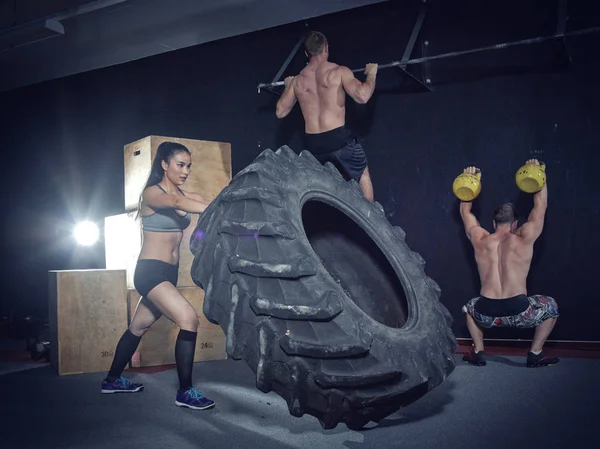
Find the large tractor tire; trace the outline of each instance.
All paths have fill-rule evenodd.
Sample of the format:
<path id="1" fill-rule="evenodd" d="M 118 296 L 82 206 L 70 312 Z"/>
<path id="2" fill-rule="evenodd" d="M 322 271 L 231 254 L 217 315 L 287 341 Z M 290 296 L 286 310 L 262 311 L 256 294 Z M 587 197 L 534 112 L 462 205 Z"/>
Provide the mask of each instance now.
<path id="1" fill-rule="evenodd" d="M 245 360 L 255 373 L 257 388 L 264 392 L 274 391 L 286 400 L 291 416 L 315 415 L 324 429 L 335 428 L 341 421 L 352 429 L 359 429 L 371 421 L 378 421 L 418 399 L 443 382 L 455 367 L 453 356 L 458 342 L 450 329 L 452 317 L 440 301 L 440 287 L 424 273 L 424 259 L 406 245 L 404 230 L 389 223 L 380 204 L 367 201 L 356 181 L 346 182 L 333 164 L 321 165 L 309 152 L 295 153 L 285 146 L 274 152 L 266 149 L 247 167 L 238 173 L 201 216 L 189 244 L 193 254 L 192 277 L 195 283 L 205 290 L 204 313 L 211 322 L 219 324 L 226 336 L 226 350 L 230 359 Z"/>

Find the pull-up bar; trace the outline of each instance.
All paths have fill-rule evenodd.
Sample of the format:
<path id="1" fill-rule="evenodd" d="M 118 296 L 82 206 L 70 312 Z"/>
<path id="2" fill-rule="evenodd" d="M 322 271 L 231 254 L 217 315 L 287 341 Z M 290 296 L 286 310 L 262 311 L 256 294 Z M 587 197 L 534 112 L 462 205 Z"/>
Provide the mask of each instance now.
<path id="1" fill-rule="evenodd" d="M 504 49 L 512 46 L 532 44 L 550 40 L 562 38 L 568 36 L 591 34 L 596 32 L 600 32 L 600 26 L 564 33 L 560 33 L 552 35 L 499 44 L 483 47 L 467 50 L 451 52 L 443 54 L 436 55 L 412 59 L 405 61 L 396 61 L 378 66 L 378 70 L 394 67 L 399 67 L 403 68 L 407 65 L 419 64 L 425 62 L 470 54 L 484 51 Z M 284 80 L 270 83 L 262 83 L 258 85 L 258 92 L 260 93 L 261 88 L 268 88 L 285 85 Z M 352 70 L 353 73 L 363 72 L 365 67 Z"/>

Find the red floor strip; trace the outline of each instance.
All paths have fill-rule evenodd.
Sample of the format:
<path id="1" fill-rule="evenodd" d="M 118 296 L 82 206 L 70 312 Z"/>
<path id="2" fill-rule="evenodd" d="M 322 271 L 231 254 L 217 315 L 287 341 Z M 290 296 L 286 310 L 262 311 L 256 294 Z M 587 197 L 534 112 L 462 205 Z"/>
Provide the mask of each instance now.
<path id="1" fill-rule="evenodd" d="M 547 342 L 544 347 L 544 352 L 557 357 L 572 358 L 600 358 L 600 343 L 592 342 Z M 484 341 L 486 353 L 495 355 L 514 356 L 526 356 L 531 344 L 531 341 Z M 473 342 L 469 339 L 461 339 L 456 352 L 461 354 L 468 352 Z"/>
<path id="2" fill-rule="evenodd" d="M 171 364 L 169 365 L 164 365 L 144 367 L 132 368 L 127 368 L 126 370 L 127 372 L 136 373 L 153 374 L 164 371 L 177 368 L 175 364 Z"/>

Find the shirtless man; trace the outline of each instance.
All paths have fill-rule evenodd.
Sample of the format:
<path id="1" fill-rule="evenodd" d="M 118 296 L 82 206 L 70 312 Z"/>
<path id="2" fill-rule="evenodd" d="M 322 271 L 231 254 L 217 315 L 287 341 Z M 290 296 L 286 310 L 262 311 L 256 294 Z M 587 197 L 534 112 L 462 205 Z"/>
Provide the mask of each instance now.
<path id="1" fill-rule="evenodd" d="M 366 64 L 366 82 L 360 82 L 349 68 L 328 62 L 329 49 L 326 37 L 320 32 L 311 32 L 304 41 L 305 53 L 309 59 L 309 63 L 296 77 L 290 76 L 285 79 L 285 89 L 277 104 L 276 114 L 279 119 L 286 117 L 298 101 L 305 120 L 305 143 L 308 150 L 323 164 L 329 161 L 338 168 L 346 180 L 355 179 L 361 187 L 365 197 L 370 201 L 374 200 L 373 189 L 369 173 L 366 155 L 356 135 L 345 127 L 345 98 L 347 94 L 358 103 L 365 104 L 372 96 L 374 91 L 378 64 Z"/>
<path id="2" fill-rule="evenodd" d="M 533 245 L 542 232 L 547 204 L 547 188 L 545 184 L 543 189 L 534 195 L 534 206 L 525 224 L 517 229 L 518 217 L 513 205 L 509 203 L 504 204 L 495 210 L 493 224 L 495 232 L 491 234 L 481 226 L 471 211 L 472 204 L 468 202 L 461 202 L 460 211 L 466 234 L 473 246 L 481 283 L 480 296 L 470 300 L 462 309 L 466 316 L 468 328 L 473 340 L 471 351 L 462 358 L 465 362 L 478 366 L 486 365 L 484 354 L 483 335 L 482 328 L 501 327 L 536 328 L 535 334 L 530 350 L 527 355 L 526 367 L 537 367 L 557 364 L 559 359 L 548 356 L 542 352 L 543 346 L 554 326 L 559 315 L 556 301 L 551 297 L 539 295 L 527 296 L 526 281 L 533 254 Z M 476 174 L 476 167 L 467 167 L 464 173 Z M 537 160 L 532 159 L 526 163 L 540 164 Z"/>

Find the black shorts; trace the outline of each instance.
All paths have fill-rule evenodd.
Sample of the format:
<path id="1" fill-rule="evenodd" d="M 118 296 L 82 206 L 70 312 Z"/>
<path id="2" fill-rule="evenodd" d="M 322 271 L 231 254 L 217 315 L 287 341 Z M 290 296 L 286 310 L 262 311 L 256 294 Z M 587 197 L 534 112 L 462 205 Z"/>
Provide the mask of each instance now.
<path id="1" fill-rule="evenodd" d="M 162 282 L 167 281 L 176 286 L 178 281 L 178 272 L 179 266 L 167 263 L 159 260 L 149 259 L 140 259 L 137 262 L 134 274 L 134 286 L 136 290 L 141 296 L 146 297 L 151 290 Z"/>
<path id="2" fill-rule="evenodd" d="M 304 137 L 306 148 L 311 153 L 323 164 L 330 162 L 339 170 L 346 180 L 352 179 L 359 181 L 368 163 L 363 147 L 356 135 L 344 126 L 326 132 L 317 134 L 311 134 L 305 133 Z"/>

